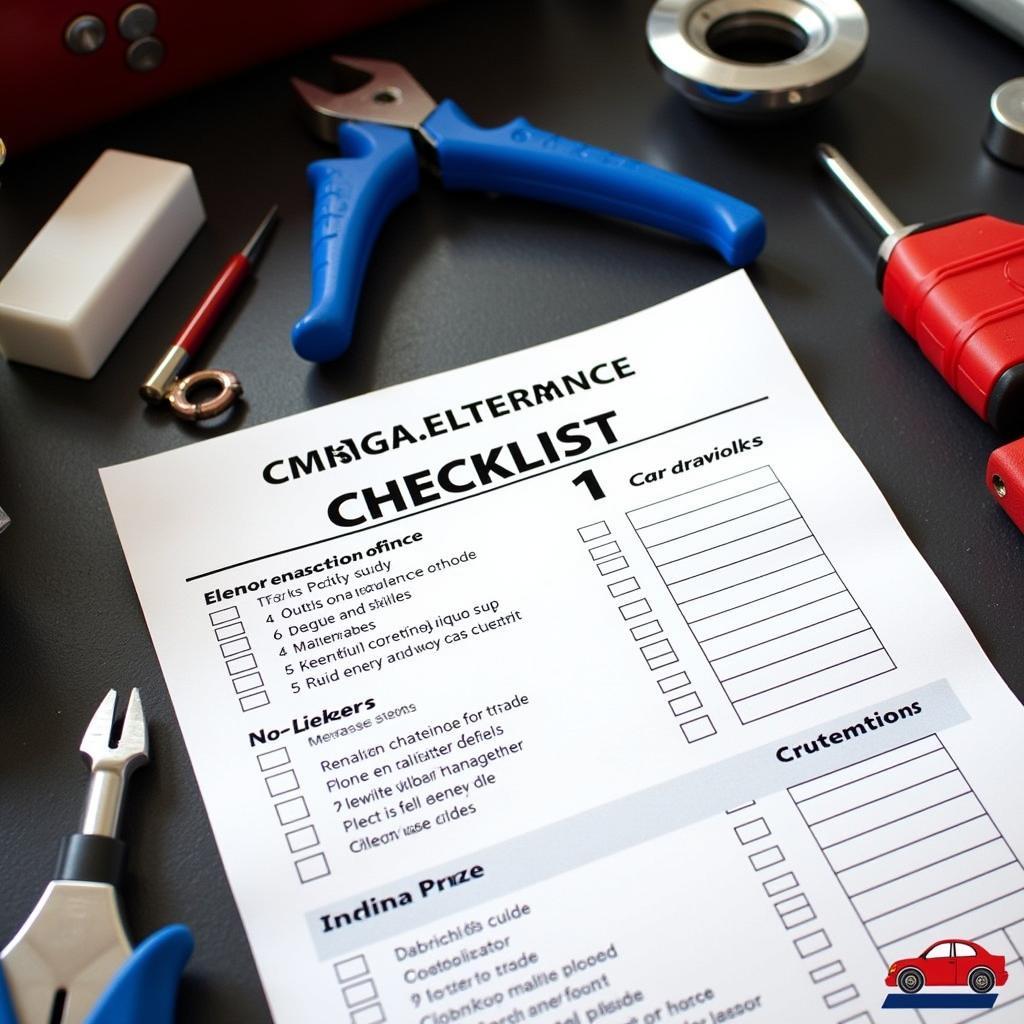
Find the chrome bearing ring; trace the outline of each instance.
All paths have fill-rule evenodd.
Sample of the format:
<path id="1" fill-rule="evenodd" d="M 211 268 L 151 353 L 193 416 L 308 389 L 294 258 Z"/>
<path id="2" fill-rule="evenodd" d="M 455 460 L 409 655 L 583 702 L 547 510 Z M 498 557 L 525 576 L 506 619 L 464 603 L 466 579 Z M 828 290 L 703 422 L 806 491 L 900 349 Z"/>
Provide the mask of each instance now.
<path id="1" fill-rule="evenodd" d="M 657 0 L 647 19 L 647 42 L 667 81 L 701 111 L 718 117 L 734 119 L 766 119 L 802 110 L 823 100 L 849 81 L 858 71 L 869 38 L 866 14 L 855 0 Z"/>

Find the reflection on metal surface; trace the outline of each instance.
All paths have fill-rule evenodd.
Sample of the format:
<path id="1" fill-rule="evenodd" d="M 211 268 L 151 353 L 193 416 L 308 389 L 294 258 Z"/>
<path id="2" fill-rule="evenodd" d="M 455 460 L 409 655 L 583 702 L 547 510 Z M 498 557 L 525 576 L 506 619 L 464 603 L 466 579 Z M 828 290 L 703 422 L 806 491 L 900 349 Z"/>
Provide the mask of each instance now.
<path id="1" fill-rule="evenodd" d="M 855 0 L 706 0 L 657 0 L 647 17 L 647 43 L 666 80 L 702 112 L 729 119 L 764 119 L 800 111 L 825 99 L 849 81 L 858 71 L 868 40 L 867 16 Z"/>

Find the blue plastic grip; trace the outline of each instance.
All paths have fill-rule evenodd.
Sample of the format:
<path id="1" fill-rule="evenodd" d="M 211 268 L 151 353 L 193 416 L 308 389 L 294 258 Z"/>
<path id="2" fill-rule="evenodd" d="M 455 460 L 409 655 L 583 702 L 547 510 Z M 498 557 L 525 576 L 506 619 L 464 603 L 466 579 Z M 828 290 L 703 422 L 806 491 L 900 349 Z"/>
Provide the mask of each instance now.
<path id="1" fill-rule="evenodd" d="M 692 180 L 619 155 L 537 129 L 522 117 L 491 130 L 479 127 L 453 102 L 445 99 L 425 121 L 422 128 L 437 148 L 442 181 L 447 188 L 488 191 L 542 200 L 644 224 L 711 246 L 732 266 L 744 266 L 754 261 L 765 244 L 765 225 L 761 212 L 747 203 Z"/>
<path id="2" fill-rule="evenodd" d="M 176 998 L 182 971 L 194 948 L 194 941 L 188 928 L 182 925 L 171 925 L 160 930 L 142 942 L 116 975 L 86 1019 L 84 1024 L 174 1024 Z M 0 969 L 0 1024 L 18 1024 L 3 975 Z"/>
<path id="3" fill-rule="evenodd" d="M 159 930 L 141 943 L 115 977 L 86 1019 L 84 1024 L 174 1024 L 176 999 L 182 971 L 194 948 L 191 932 L 183 925 L 171 925 Z"/>
<path id="4" fill-rule="evenodd" d="M 368 260 L 381 226 L 394 207 L 417 189 L 419 180 L 418 159 L 409 130 L 374 124 L 345 122 L 339 126 L 338 137 L 342 157 L 317 161 L 309 166 L 306 175 L 315 192 L 312 240 L 312 299 L 308 311 L 293 327 L 291 343 L 301 357 L 318 363 L 338 358 L 349 346 L 361 286 Z"/>
<path id="5" fill-rule="evenodd" d="M 18 1024 L 14 1011 L 10 996 L 3 973 L 2 967 L 0 967 L 0 1024 Z"/>

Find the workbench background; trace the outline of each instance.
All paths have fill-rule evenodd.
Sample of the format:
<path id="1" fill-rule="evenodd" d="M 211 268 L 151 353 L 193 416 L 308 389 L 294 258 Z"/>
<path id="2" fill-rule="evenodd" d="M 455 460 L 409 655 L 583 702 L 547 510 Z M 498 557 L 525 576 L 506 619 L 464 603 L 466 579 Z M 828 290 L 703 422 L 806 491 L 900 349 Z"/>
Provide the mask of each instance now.
<path id="1" fill-rule="evenodd" d="M 131 784 L 125 832 L 130 848 L 125 910 L 135 937 L 177 920 L 190 924 L 198 941 L 180 996 L 179 1020 L 197 1024 L 270 1021 L 256 972 L 99 481 L 97 468 L 187 444 L 209 432 L 143 406 L 136 389 L 219 268 L 276 201 L 283 219 L 253 282 L 215 337 L 201 363 L 232 368 L 244 382 L 248 404 L 227 429 L 236 429 L 560 337 L 642 309 L 718 277 L 725 269 L 716 256 L 658 233 L 526 201 L 444 192 L 431 180 L 385 224 L 368 269 L 353 346 L 327 368 L 304 363 L 290 350 L 289 331 L 308 299 L 310 208 L 304 166 L 330 152 L 307 135 L 294 110 L 288 76 L 313 74 L 330 50 L 403 61 L 436 98 L 452 96 L 478 121 L 493 125 L 523 113 L 539 126 L 687 174 L 756 203 L 768 219 L 768 247 L 750 275 L 810 382 L 1011 687 L 1024 696 L 1024 540 L 985 492 L 983 469 L 998 437 L 957 399 L 881 307 L 874 283 L 875 239 L 813 163 L 814 142 L 834 141 L 908 222 L 979 209 L 1016 220 L 1024 218 L 1024 173 L 995 164 L 979 146 L 991 90 L 1022 71 L 1024 51 L 945 0 L 866 0 L 872 35 L 863 72 L 841 95 L 804 119 L 759 129 L 714 124 L 691 110 L 654 72 L 643 42 L 648 0 L 462 0 L 431 7 L 396 22 L 214 85 L 5 165 L 0 190 L 0 270 L 4 272 L 102 150 L 112 146 L 191 164 L 209 215 L 205 225 L 93 382 L 0 364 L 0 503 L 14 518 L 0 545 L 0 943 L 14 933 L 49 880 L 60 835 L 76 828 L 87 780 L 76 748 L 105 689 L 140 685 L 150 723 L 153 761 Z M 189 479 L 167 479 L 166 497 L 191 515 Z"/>

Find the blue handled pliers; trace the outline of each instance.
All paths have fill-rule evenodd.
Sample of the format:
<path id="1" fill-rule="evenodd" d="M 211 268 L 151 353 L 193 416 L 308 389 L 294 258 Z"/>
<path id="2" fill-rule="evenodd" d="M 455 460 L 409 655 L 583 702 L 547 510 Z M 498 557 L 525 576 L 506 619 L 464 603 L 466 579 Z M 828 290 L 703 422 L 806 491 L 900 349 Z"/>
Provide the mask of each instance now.
<path id="1" fill-rule="evenodd" d="M 63 838 L 56 873 L 21 929 L 0 955 L 0 1024 L 172 1024 L 179 978 L 194 946 L 190 931 L 180 924 L 163 928 L 132 950 L 122 919 L 117 888 L 126 847 L 117 836 L 126 784 L 133 770 L 148 761 L 148 736 L 138 689 L 132 690 L 117 746 L 111 743 L 118 694 L 111 689 L 95 713 L 80 748 L 91 768 L 90 785 L 80 831 Z"/>
<path id="2" fill-rule="evenodd" d="M 758 256 L 765 242 L 765 220 L 756 208 L 702 184 L 619 155 L 537 129 L 521 117 L 492 130 L 479 127 L 450 99 L 436 104 L 403 67 L 392 62 L 334 56 L 337 66 L 363 74 L 364 84 L 348 93 L 335 93 L 302 80 L 291 80 L 310 124 L 317 136 L 340 147 L 341 157 L 313 162 L 307 172 L 316 195 L 312 241 L 312 301 L 309 311 L 293 326 L 293 346 L 302 357 L 320 363 L 340 356 L 349 345 L 360 287 L 374 239 L 390 211 L 419 187 L 419 161 L 413 133 L 446 188 L 502 193 L 548 201 L 651 226 L 713 247 L 731 266 L 746 266 Z"/>

